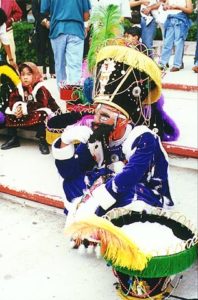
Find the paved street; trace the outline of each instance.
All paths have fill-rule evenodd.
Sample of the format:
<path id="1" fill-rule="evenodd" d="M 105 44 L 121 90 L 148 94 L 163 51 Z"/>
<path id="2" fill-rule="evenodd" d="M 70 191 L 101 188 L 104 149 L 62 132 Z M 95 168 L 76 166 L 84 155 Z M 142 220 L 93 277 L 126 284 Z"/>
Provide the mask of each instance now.
<path id="1" fill-rule="evenodd" d="M 46 210 L 40 204 L 30 208 L 24 201 L 17 204 L 7 200 L 0 201 L 0 288 L 0 300 L 7 300 L 74 300 L 120 300 L 113 285 L 115 279 L 109 266 L 108 268 L 102 258 L 98 259 L 93 255 L 85 255 L 81 256 L 76 250 L 69 249 L 67 239 L 64 235 L 63 230 L 65 220 L 61 211 L 53 208 Z M 183 278 L 178 288 L 174 291 L 173 295 L 189 299 L 198 299 L 197 288 L 197 264 L 183 274 Z M 176 298 L 170 297 L 171 300 Z"/>

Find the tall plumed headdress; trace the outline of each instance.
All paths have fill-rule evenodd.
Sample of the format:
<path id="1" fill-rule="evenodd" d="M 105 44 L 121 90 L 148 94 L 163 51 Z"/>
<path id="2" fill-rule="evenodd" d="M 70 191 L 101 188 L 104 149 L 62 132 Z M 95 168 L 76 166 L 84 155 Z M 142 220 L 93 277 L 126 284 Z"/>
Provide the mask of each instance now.
<path id="1" fill-rule="evenodd" d="M 160 98 L 161 92 L 161 72 L 155 62 L 150 58 L 137 50 L 121 45 L 112 45 L 112 44 L 102 48 L 98 53 L 96 62 L 94 90 L 94 102 L 108 105 L 118 109 L 120 111 L 127 117 L 132 119 L 135 124 L 144 123 L 144 119 L 147 117 L 145 112 L 144 107 L 155 102 Z"/>

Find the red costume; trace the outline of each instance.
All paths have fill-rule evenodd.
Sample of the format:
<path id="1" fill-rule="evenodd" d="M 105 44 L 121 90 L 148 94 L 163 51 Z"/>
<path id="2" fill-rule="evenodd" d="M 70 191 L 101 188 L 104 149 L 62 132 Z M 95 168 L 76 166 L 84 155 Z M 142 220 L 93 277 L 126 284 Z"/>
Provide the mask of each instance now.
<path id="1" fill-rule="evenodd" d="M 54 99 L 41 80 L 41 75 L 36 65 L 29 62 L 23 63 L 30 67 L 33 73 L 33 81 L 31 87 L 23 87 L 19 88 L 12 92 L 9 98 L 8 106 L 6 110 L 6 127 L 26 127 L 35 125 L 40 123 L 44 123 L 47 116 L 51 115 L 60 108 L 59 107 Z M 23 112 L 23 116 L 21 118 L 17 118 L 15 115 L 17 108 L 20 104 Z"/>
<path id="2" fill-rule="evenodd" d="M 8 32 L 11 28 L 12 30 L 12 23 L 15 22 L 20 21 L 20 20 L 22 17 L 22 12 L 20 8 L 16 2 L 17 1 L 11 0 L 1 0 L 0 2 L 1 2 L 0 6 L 5 12 L 8 18 L 8 19 L 6 23 L 7 30 Z"/>

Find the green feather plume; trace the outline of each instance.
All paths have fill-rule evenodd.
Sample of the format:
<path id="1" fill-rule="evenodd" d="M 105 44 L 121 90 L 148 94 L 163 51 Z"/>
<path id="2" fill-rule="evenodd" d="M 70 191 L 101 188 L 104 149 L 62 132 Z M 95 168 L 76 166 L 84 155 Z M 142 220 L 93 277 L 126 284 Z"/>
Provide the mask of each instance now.
<path id="1" fill-rule="evenodd" d="M 107 40 L 112 39 L 114 39 L 120 35 L 123 31 L 123 27 L 121 23 L 121 15 L 119 7 L 116 5 L 110 5 L 106 7 L 100 7 L 96 10 L 91 18 L 91 24 L 93 24 L 91 31 L 91 40 L 90 47 L 87 58 L 88 62 L 88 67 L 90 72 L 93 72 L 94 68 L 96 64 L 96 56 L 98 51 L 106 44 Z"/>

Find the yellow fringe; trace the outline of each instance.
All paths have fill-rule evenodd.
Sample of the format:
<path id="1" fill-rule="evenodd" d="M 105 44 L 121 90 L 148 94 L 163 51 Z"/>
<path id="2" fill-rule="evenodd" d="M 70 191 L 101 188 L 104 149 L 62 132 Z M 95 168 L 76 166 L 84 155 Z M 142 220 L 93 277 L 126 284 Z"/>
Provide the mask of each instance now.
<path id="1" fill-rule="evenodd" d="M 60 134 L 62 133 L 57 133 L 51 132 L 47 129 L 46 130 L 46 140 L 49 145 L 52 145 L 55 140 L 62 135 Z"/>
<path id="2" fill-rule="evenodd" d="M 115 60 L 121 63 L 123 63 L 144 72 L 155 82 L 156 86 L 154 89 L 150 90 L 148 97 L 144 100 L 143 104 L 151 104 L 155 102 L 160 98 L 161 94 L 162 87 L 161 78 L 161 71 L 155 62 L 150 58 L 144 54 L 139 51 L 135 50 L 135 49 L 120 45 L 110 45 L 102 48 L 100 50 L 97 55 L 97 63 L 105 59 L 110 58 Z"/>
<path id="3" fill-rule="evenodd" d="M 124 300 L 138 300 L 142 299 L 147 300 L 162 300 L 164 299 L 163 294 L 165 293 L 161 293 L 157 295 L 149 297 L 150 298 L 143 298 L 130 296 L 124 295 L 122 291 L 121 292 L 121 288 L 120 290 L 119 288 L 117 292 L 119 297 Z"/>
<path id="4" fill-rule="evenodd" d="M 10 78 L 15 85 L 17 86 L 21 81 L 19 77 L 13 69 L 7 65 L 2 65 L 4 66 L 0 66 L 0 74 L 3 74 Z"/>
<path id="5" fill-rule="evenodd" d="M 147 266 L 148 260 L 152 257 L 144 253 L 124 234 L 120 228 L 115 226 L 109 221 L 103 218 L 95 216 L 90 217 L 85 220 L 83 220 L 76 222 L 71 225 L 66 230 L 66 234 L 71 234 L 75 236 L 75 238 L 83 239 L 89 236 L 96 239 L 100 241 L 101 247 L 101 253 L 104 258 L 112 263 L 114 267 L 121 267 L 126 268 L 130 270 L 137 270 L 141 271 Z"/>

